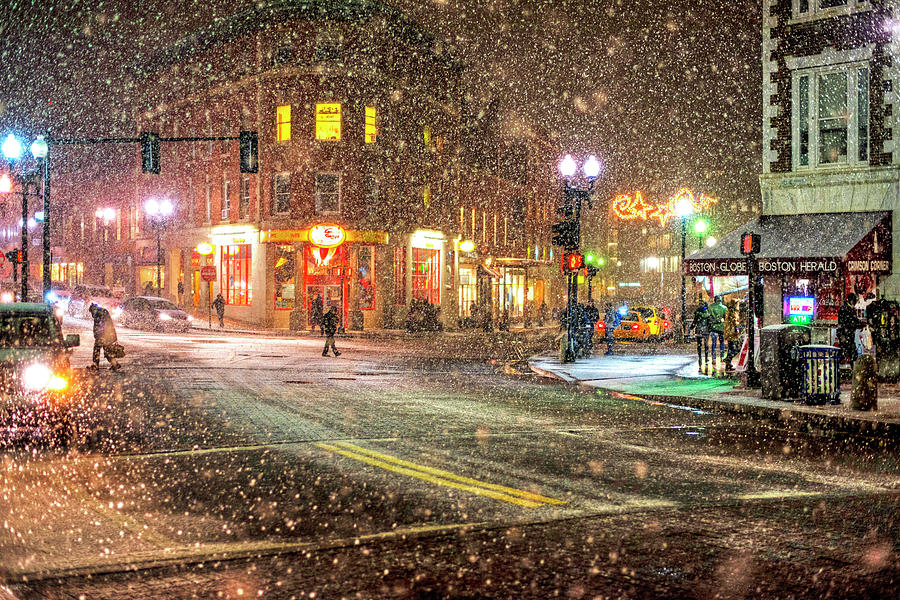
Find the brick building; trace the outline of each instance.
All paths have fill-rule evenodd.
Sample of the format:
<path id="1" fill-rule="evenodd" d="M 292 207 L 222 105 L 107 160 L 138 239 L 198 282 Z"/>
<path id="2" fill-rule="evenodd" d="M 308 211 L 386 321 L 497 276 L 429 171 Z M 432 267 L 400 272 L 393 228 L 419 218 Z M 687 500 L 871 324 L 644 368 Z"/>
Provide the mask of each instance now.
<path id="1" fill-rule="evenodd" d="M 860 294 L 860 309 L 877 296 L 895 299 L 900 295 L 900 278 L 893 270 L 895 252 L 890 239 L 899 217 L 900 171 L 893 133 L 899 122 L 894 85 L 898 72 L 894 56 L 900 33 L 892 19 L 899 6 L 890 0 L 763 0 L 763 99 L 762 216 L 727 236 L 717 248 L 700 253 L 687 263 L 688 275 L 746 275 L 737 247 L 741 231 L 757 231 L 763 238 L 758 264 L 762 274 L 765 324 L 800 320 L 811 321 L 824 341 L 834 325 L 839 304 L 851 290 Z M 795 305 L 806 304 L 804 315 L 798 315 Z"/>
<path id="2" fill-rule="evenodd" d="M 175 298 L 179 280 L 184 283 L 185 303 L 203 307 L 219 291 L 226 297 L 228 317 L 280 328 L 309 326 L 312 299 L 340 307 L 347 328 L 401 327 L 414 298 L 440 306 L 444 327 L 454 327 L 470 315 L 471 303 L 521 319 L 543 299 L 553 305 L 558 277 L 550 270 L 549 227 L 557 190 L 551 185 L 555 153 L 546 136 L 526 127 L 500 134 L 501 122 L 495 111 L 475 119 L 462 101 L 459 65 L 444 46 L 391 7 L 366 0 L 310 3 L 276 2 L 261 4 L 196 33 L 134 67 L 137 132 L 157 132 L 163 137 L 231 137 L 246 129 L 259 132 L 259 173 L 240 173 L 237 141 L 162 142 L 160 174 L 136 174 L 135 192 L 118 207 L 133 261 L 125 284 L 131 294 L 156 281 L 156 225 L 161 242 L 164 295 Z M 174 207 L 173 216 L 155 223 L 144 210 L 148 199 L 168 199 Z M 215 265 L 219 277 L 211 288 L 201 281 L 200 268 Z M 207 256 L 195 250 L 202 241 L 214 246 Z"/>

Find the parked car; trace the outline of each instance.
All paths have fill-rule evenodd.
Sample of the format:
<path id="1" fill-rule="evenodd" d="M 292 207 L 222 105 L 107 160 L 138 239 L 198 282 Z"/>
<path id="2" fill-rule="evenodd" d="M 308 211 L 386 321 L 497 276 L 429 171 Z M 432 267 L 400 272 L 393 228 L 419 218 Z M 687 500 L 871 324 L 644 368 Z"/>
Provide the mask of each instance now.
<path id="1" fill-rule="evenodd" d="M 634 310 L 630 310 L 623 318 L 619 326 L 614 330 L 613 335 L 615 339 L 626 339 L 643 341 L 651 337 L 650 329 L 648 324 L 640 312 Z"/>
<path id="2" fill-rule="evenodd" d="M 670 321 L 662 316 L 660 310 L 654 307 L 636 306 L 630 309 L 640 314 L 647 325 L 649 336 L 657 340 L 664 339 L 671 336 L 673 332 Z"/>
<path id="3" fill-rule="evenodd" d="M 120 305 L 120 297 L 115 295 L 111 289 L 105 286 L 82 284 L 74 286 L 67 307 L 67 314 L 74 317 L 83 318 L 88 318 L 89 314 L 88 310 L 91 304 L 95 303 L 111 312 Z"/>
<path id="4" fill-rule="evenodd" d="M 0 303 L 0 428 L 18 431 L 25 429 L 39 430 L 57 443 L 66 444 L 73 434 L 72 411 L 73 400 L 77 397 L 74 376 L 69 360 L 71 349 L 81 344 L 78 334 L 62 335 L 61 321 L 55 314 L 52 306 L 42 303 Z"/>
<path id="5" fill-rule="evenodd" d="M 164 330 L 178 330 L 185 331 L 191 328 L 193 318 L 170 301 L 164 298 L 149 296 L 138 296 L 126 300 L 112 312 L 113 318 L 124 326 L 134 328 Z"/>

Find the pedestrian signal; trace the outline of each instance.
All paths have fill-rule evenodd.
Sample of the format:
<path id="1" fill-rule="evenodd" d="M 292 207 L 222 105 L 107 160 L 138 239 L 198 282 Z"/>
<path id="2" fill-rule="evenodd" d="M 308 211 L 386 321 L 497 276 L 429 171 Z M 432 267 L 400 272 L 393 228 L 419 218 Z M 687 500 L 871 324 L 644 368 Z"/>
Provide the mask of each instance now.
<path id="1" fill-rule="evenodd" d="M 160 174 L 160 137 L 158 133 L 144 132 L 140 136 L 142 167 L 142 172 L 147 173 Z"/>
<path id="2" fill-rule="evenodd" d="M 760 252 L 760 235 L 746 232 L 742 234 L 741 243 L 741 253 L 745 255 L 756 254 Z"/>

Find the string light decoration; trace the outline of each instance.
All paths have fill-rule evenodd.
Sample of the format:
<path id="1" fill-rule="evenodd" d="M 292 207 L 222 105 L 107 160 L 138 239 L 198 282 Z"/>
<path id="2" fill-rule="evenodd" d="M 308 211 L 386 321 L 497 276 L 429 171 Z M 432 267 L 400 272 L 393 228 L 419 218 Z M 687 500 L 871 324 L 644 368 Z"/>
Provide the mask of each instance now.
<path id="1" fill-rule="evenodd" d="M 682 188 L 672 197 L 664 203 L 651 204 L 645 201 L 640 191 L 636 191 L 634 195 L 622 194 L 615 196 L 611 205 L 613 213 L 622 220 L 646 220 L 658 219 L 662 227 L 666 226 L 671 219 L 677 216 L 676 207 L 685 197 L 698 213 L 705 212 L 714 204 L 718 203 L 718 199 L 703 193 L 698 198 L 689 188 Z"/>

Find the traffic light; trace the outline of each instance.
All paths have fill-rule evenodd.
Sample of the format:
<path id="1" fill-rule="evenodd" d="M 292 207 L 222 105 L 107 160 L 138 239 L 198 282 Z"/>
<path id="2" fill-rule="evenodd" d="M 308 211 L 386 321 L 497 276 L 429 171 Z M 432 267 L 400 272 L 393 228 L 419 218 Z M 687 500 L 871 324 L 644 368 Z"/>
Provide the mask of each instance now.
<path id="1" fill-rule="evenodd" d="M 5 255 L 6 259 L 13 264 L 17 264 L 17 263 L 21 262 L 21 251 L 17 248 L 15 248 L 6 252 Z"/>
<path id="2" fill-rule="evenodd" d="M 240 173 L 257 173 L 259 165 L 258 148 L 258 133 L 255 131 L 241 131 L 239 135 L 240 155 Z"/>
<path id="3" fill-rule="evenodd" d="M 584 265 L 584 257 L 579 253 L 566 253 L 563 258 L 565 270 L 570 271 L 579 271 Z"/>
<path id="4" fill-rule="evenodd" d="M 579 223 L 574 220 L 566 220 L 552 225 L 552 244 L 563 247 L 568 250 L 575 250 L 579 247 L 580 241 L 580 230 Z"/>
<path id="5" fill-rule="evenodd" d="M 142 165 L 142 172 L 147 173 L 160 174 L 160 137 L 158 133 L 144 132 L 140 136 Z"/>
<path id="6" fill-rule="evenodd" d="M 742 234 L 741 241 L 741 253 L 745 255 L 758 254 L 760 250 L 760 235 L 746 232 Z"/>

